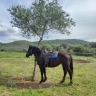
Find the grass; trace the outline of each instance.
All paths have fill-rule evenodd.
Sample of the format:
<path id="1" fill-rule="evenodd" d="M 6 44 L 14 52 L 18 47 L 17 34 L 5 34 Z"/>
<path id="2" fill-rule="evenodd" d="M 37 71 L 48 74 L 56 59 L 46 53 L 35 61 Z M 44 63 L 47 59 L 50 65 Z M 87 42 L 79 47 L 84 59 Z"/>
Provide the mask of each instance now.
<path id="1" fill-rule="evenodd" d="M 20 52 L 22 53 L 16 52 L 18 53 L 14 52 L 0 52 L 0 58 L 24 58 L 25 57 L 25 53 L 24 53 Z"/>
<path id="2" fill-rule="evenodd" d="M 19 89 L 17 88 L 15 83 L 13 79 L 11 78 L 21 77 L 25 77 L 29 79 L 30 81 L 32 74 L 34 62 L 34 58 L 33 57 L 27 58 L 25 58 L 25 53 L 16 53 L 14 52 L 10 53 L 6 52 L 8 53 L 2 52 L 4 53 L 0 53 L 0 96 L 96 96 L 96 62 L 95 58 L 90 57 L 86 58 L 88 57 L 73 56 L 73 59 L 89 60 L 92 62 L 86 63 L 78 63 L 74 62 L 74 73 L 73 78 L 74 84 L 70 86 L 68 85 L 69 81 L 69 77 L 68 73 L 66 79 L 65 83 L 61 84 L 59 84 L 59 82 L 61 79 L 63 75 L 62 65 L 61 67 L 61 65 L 57 67 L 53 68 L 47 68 L 47 72 L 48 82 L 53 85 L 51 85 L 43 88 L 35 89 Z M 40 71 L 38 66 L 37 65 L 36 75 L 35 79 L 39 82 L 40 78 Z"/>

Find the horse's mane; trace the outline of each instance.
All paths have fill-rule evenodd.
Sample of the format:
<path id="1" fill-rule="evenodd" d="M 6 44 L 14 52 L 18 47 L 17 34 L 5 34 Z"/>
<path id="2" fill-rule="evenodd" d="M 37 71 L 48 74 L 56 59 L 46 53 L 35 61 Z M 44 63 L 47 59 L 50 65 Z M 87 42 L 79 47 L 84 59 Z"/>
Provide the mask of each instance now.
<path id="1" fill-rule="evenodd" d="M 34 47 L 37 53 L 41 53 L 41 51 L 38 47 L 34 46 L 31 47 Z"/>

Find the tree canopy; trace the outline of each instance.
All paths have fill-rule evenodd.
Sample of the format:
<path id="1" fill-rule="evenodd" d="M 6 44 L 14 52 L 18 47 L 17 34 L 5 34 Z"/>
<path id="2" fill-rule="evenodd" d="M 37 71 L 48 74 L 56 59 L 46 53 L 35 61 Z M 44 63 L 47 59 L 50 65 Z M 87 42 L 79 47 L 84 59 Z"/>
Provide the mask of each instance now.
<path id="1" fill-rule="evenodd" d="M 53 1 L 45 0 L 35 0 L 31 5 L 29 8 L 25 8 L 25 6 L 17 5 L 12 5 L 8 10 L 10 13 L 12 18 L 11 22 L 13 27 L 14 26 L 20 28 L 21 30 L 22 35 L 29 38 L 29 37 L 34 36 L 38 36 L 40 40 L 39 39 L 39 44 L 42 39 L 43 39 L 44 35 L 48 34 L 48 32 L 58 32 L 62 34 L 66 34 L 64 33 L 70 34 L 69 30 L 68 30 L 70 27 L 75 25 L 75 23 L 72 18 L 71 18 L 69 14 L 62 10 L 62 8 L 57 1 L 58 0 L 51 0 Z"/>

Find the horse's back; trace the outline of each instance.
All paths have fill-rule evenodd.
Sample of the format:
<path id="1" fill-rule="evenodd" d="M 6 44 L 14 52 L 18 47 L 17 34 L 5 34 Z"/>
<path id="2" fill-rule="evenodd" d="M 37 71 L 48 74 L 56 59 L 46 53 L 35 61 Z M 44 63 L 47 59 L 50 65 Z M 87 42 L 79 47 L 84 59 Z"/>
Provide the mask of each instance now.
<path id="1" fill-rule="evenodd" d="M 59 59 L 60 58 L 64 58 L 62 59 L 66 58 L 70 58 L 70 54 L 66 52 L 58 52 Z"/>
<path id="2" fill-rule="evenodd" d="M 66 63 L 64 64 L 69 63 L 70 65 L 71 59 L 72 59 L 70 54 L 66 52 L 59 52 L 58 55 L 59 58 L 61 63 Z"/>
<path id="3" fill-rule="evenodd" d="M 66 60 L 69 58 L 68 55 L 69 57 L 68 53 L 64 52 L 58 52 L 58 54 L 57 58 L 51 58 L 50 57 L 49 62 L 48 66 L 49 65 L 48 67 L 55 67 L 59 65 L 63 62 L 68 62 Z"/>

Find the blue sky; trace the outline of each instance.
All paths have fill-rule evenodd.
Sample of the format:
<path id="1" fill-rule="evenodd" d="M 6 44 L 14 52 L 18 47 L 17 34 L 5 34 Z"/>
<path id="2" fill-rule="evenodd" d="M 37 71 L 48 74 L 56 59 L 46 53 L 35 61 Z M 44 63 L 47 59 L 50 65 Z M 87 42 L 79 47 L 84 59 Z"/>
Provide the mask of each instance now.
<path id="1" fill-rule="evenodd" d="M 59 34 L 49 34 L 46 38 L 45 36 L 44 40 L 59 39 L 79 39 L 89 41 L 96 41 L 96 0 L 58 0 L 59 4 L 62 6 L 63 10 L 70 14 L 70 15 L 76 23 L 76 26 L 71 28 L 70 30 L 71 34 L 68 36 L 64 34 L 65 35 Z M 36 41 L 40 39 L 36 38 L 33 38 L 33 37 L 30 39 L 25 38 L 20 35 L 20 30 L 18 28 L 14 27 L 13 28 L 10 22 L 11 21 L 11 17 L 8 11 L 7 10 L 10 6 L 15 5 L 26 5 L 24 6 L 29 7 L 34 0 L 0 0 L 0 42 L 6 43 L 8 42 L 12 42 L 17 40 L 21 40 Z"/>

